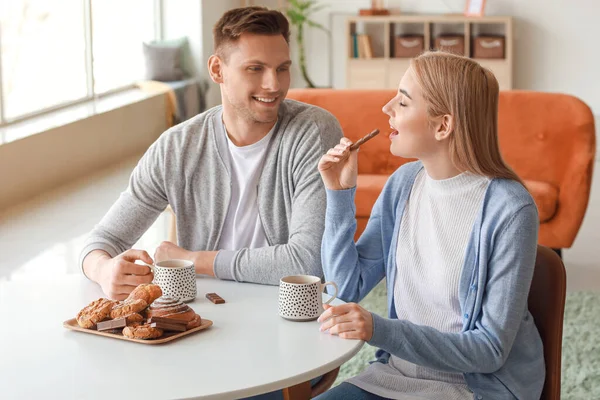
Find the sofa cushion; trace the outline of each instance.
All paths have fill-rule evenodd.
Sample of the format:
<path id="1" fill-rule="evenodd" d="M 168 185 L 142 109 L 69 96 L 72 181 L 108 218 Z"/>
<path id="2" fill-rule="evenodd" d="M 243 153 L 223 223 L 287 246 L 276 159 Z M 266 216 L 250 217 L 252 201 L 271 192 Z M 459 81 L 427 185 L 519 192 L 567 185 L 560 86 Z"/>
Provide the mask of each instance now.
<path id="1" fill-rule="evenodd" d="M 164 82 L 171 81 L 177 81 L 182 79 L 184 74 L 180 64 L 181 62 L 181 50 L 179 47 L 155 45 L 146 43 L 143 43 L 143 49 L 146 67 L 146 79 L 151 80 L 156 80 Z"/>
<path id="2" fill-rule="evenodd" d="M 549 183 L 535 180 L 524 180 L 525 185 L 532 196 L 537 206 L 539 215 L 540 223 L 543 223 L 549 220 L 555 215 L 557 208 L 559 191 L 557 187 Z"/>
<path id="3" fill-rule="evenodd" d="M 180 38 L 160 40 L 155 40 L 150 42 L 151 45 L 163 46 L 171 47 L 175 47 L 180 49 L 180 66 L 183 72 L 183 76 L 182 79 L 184 79 L 195 76 L 195 70 L 192 52 L 190 47 L 189 42 L 187 37 L 180 37 Z"/>
<path id="4" fill-rule="evenodd" d="M 355 201 L 356 207 L 356 217 L 369 217 L 373 206 L 382 190 L 389 176 L 377 174 L 359 174 L 357 182 L 357 188 Z M 523 180 L 526 186 L 533 198 L 538 208 L 540 223 L 543 223 L 551 219 L 556 213 L 558 202 L 558 188 L 549 183 L 533 180 Z"/>
<path id="5" fill-rule="evenodd" d="M 358 174 L 357 187 L 355 200 L 356 208 L 356 217 L 369 217 L 373 206 L 390 175 L 374 174 Z"/>

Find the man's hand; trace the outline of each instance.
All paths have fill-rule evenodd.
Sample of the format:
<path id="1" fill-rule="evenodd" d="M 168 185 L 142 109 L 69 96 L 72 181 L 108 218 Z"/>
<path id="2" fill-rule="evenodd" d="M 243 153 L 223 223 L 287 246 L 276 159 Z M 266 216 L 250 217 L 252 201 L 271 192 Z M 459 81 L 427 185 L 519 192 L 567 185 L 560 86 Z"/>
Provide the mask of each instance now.
<path id="1" fill-rule="evenodd" d="M 190 256 L 191 252 L 184 249 L 171 242 L 167 241 L 163 241 L 156 249 L 154 255 L 155 262 L 159 262 L 172 259 L 176 259 L 191 260 Z"/>
<path id="2" fill-rule="evenodd" d="M 368 341 L 372 338 L 373 332 L 373 319 L 371 313 L 355 303 L 348 303 L 338 306 L 323 305 L 326 311 L 318 318 L 318 322 L 322 322 L 320 329 L 322 331 L 329 330 L 329 334 L 336 334 L 341 337 L 347 339 L 359 339 L 364 341 Z"/>
<path id="3" fill-rule="evenodd" d="M 149 264 L 153 264 L 153 261 L 145 250 L 128 250 L 113 258 L 104 252 L 94 254 L 96 251 L 89 254 L 84 261 L 84 270 L 91 279 L 99 283 L 106 296 L 112 299 L 119 300 L 124 300 L 134 288 L 141 284 L 147 283 L 151 283 L 153 279 L 153 275 L 149 267 L 134 263 L 137 259 Z"/>
<path id="4" fill-rule="evenodd" d="M 194 252 L 184 249 L 169 241 L 164 241 L 155 249 L 154 259 L 158 262 L 171 259 L 180 259 L 192 261 L 195 267 L 196 273 L 199 274 L 214 276 L 213 264 L 217 253 L 217 251 L 200 251 Z"/>

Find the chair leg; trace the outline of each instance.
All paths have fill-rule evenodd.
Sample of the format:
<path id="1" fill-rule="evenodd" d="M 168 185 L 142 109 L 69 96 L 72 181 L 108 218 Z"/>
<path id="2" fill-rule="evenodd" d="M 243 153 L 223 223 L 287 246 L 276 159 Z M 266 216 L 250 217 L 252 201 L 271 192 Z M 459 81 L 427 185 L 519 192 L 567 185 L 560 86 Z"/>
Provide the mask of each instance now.
<path id="1" fill-rule="evenodd" d="M 562 249 L 560 248 L 556 249 L 558 248 L 552 248 L 552 249 L 562 260 Z"/>

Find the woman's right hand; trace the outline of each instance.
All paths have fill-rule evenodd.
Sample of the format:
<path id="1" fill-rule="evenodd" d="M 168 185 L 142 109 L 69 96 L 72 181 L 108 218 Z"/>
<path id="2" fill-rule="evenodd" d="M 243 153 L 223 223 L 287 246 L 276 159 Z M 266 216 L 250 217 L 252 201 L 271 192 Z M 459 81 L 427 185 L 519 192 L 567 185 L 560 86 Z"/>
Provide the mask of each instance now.
<path id="1" fill-rule="evenodd" d="M 349 189 L 355 187 L 357 183 L 358 167 L 358 150 L 350 151 L 350 145 L 352 145 L 352 141 L 345 137 L 340 140 L 340 143 L 323 155 L 318 164 L 318 169 L 321 175 L 323 181 L 326 188 L 332 190 L 340 190 Z"/>

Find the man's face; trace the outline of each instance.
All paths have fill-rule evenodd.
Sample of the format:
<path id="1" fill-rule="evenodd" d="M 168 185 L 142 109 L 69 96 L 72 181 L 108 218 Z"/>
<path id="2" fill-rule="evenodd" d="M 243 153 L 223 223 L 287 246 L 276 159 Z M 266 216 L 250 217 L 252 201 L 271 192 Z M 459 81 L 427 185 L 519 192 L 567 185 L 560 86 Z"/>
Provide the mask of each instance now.
<path id="1" fill-rule="evenodd" d="M 236 42 L 226 45 L 223 51 L 225 58 L 221 64 L 222 80 L 221 85 L 224 101 L 229 103 L 237 116 L 256 123 L 270 123 L 276 121 L 279 107 L 287 94 L 290 84 L 290 67 L 291 63 L 288 45 L 282 35 L 266 35 L 244 34 Z"/>

